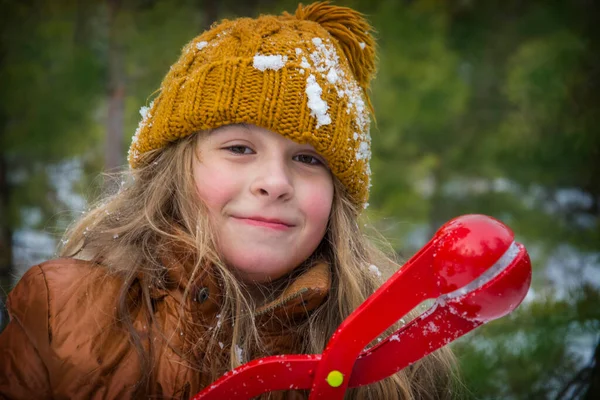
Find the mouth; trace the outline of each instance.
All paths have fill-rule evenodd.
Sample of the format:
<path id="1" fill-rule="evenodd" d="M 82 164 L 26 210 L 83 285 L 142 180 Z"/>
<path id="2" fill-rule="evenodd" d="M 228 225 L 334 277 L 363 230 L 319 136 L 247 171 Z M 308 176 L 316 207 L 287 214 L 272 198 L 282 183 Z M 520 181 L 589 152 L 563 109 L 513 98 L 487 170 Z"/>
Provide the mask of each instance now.
<path id="1" fill-rule="evenodd" d="M 246 224 L 268 228 L 278 230 L 286 230 L 292 228 L 294 225 L 288 222 L 277 219 L 271 219 L 260 217 L 255 216 L 251 217 L 236 217 L 232 217 L 236 220 Z"/>

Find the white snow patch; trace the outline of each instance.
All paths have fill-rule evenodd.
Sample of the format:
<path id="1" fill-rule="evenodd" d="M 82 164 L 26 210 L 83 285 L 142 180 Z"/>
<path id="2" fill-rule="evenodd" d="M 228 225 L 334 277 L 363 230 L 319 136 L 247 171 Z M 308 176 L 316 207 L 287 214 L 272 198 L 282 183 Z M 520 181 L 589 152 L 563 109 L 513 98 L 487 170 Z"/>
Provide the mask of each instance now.
<path id="1" fill-rule="evenodd" d="M 366 46 L 367 45 L 363 42 L 360 42 L 359 44 L 360 48 L 364 50 Z"/>
<path id="2" fill-rule="evenodd" d="M 327 75 L 327 79 L 331 84 L 335 84 L 336 83 L 338 79 L 338 75 L 336 69 L 331 68 Z"/>
<path id="3" fill-rule="evenodd" d="M 142 117 L 134 134 L 132 138 L 132 145 L 138 141 L 141 130 L 145 127 L 149 120 L 152 116 L 150 112 L 154 104 L 154 101 L 152 101 L 149 106 L 142 106 L 139 111 L 139 112 Z M 131 150 L 131 146 L 128 153 L 129 158 L 133 155 L 134 160 L 139 157 L 139 153 L 135 150 L 132 155 Z"/>
<path id="4" fill-rule="evenodd" d="M 347 115 L 352 113 L 357 130 L 354 135 L 356 156 L 356 161 L 364 161 L 363 168 L 367 176 L 370 176 L 371 172 L 369 165 L 371 154 L 370 147 L 371 139 L 369 130 L 370 120 L 362 89 L 351 74 L 346 74 L 339 64 L 340 59 L 334 46 L 329 39 L 313 38 L 312 42 L 316 49 L 309 56 L 312 66 L 312 68 L 304 56 L 302 57 L 301 68 L 308 68 L 316 74 L 320 74 L 322 78 L 332 85 L 336 91 L 339 99 L 345 103 Z"/>
<path id="5" fill-rule="evenodd" d="M 376 266 L 372 264 L 368 267 L 370 272 L 379 277 L 383 276 L 382 275 L 380 271 L 377 266 Z"/>
<path id="6" fill-rule="evenodd" d="M 142 106 L 139 111 L 140 115 L 141 115 L 143 120 L 147 119 L 148 114 L 150 107 Z"/>
<path id="7" fill-rule="evenodd" d="M 208 42 L 207 41 L 204 41 L 200 42 L 196 44 L 196 48 L 199 50 L 201 50 L 207 46 L 208 44 Z"/>
<path id="8" fill-rule="evenodd" d="M 306 58 L 307 57 L 302 57 L 302 60 L 300 66 L 304 69 L 310 69 L 311 67 L 311 66 L 308 62 Z"/>
<path id="9" fill-rule="evenodd" d="M 264 71 L 268 69 L 274 70 L 276 71 L 284 67 L 287 60 L 287 56 L 275 55 L 263 55 L 255 54 L 253 61 L 253 67 L 261 71 Z"/>
<path id="10" fill-rule="evenodd" d="M 331 124 L 331 119 L 327 112 L 328 108 L 327 104 L 321 97 L 322 92 L 322 88 L 318 84 L 314 75 L 310 74 L 307 80 L 306 92 L 308 97 L 308 106 L 311 111 L 311 115 L 317 119 L 317 129 L 321 126 Z"/>
<path id="11" fill-rule="evenodd" d="M 236 344 L 235 346 L 235 350 L 237 359 L 241 362 L 243 362 L 243 349 Z"/>
<path id="12" fill-rule="evenodd" d="M 368 142 L 362 141 L 360 144 L 356 154 L 356 159 L 359 160 L 369 160 L 371 156 L 371 154 L 370 147 Z"/>

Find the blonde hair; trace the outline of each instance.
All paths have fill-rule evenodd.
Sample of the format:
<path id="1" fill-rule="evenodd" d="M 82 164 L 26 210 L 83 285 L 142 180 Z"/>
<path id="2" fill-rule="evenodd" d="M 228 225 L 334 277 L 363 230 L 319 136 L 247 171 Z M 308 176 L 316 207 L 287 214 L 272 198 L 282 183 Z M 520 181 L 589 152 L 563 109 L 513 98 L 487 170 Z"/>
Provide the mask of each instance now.
<path id="1" fill-rule="evenodd" d="M 227 371 L 243 363 L 236 354 L 235 347 L 244 348 L 246 361 L 270 354 L 262 342 L 255 320 L 255 302 L 244 283 L 239 281 L 219 256 L 207 212 L 197 195 L 192 169 L 197 140 L 204 134 L 196 134 L 149 153 L 143 167 L 123 173 L 119 190 L 98 202 L 91 211 L 75 222 L 65 234 L 60 255 L 89 259 L 105 266 L 110 272 L 123 276 L 123 284 L 119 298 L 116 317 L 128 331 L 139 355 L 143 377 L 138 386 L 140 393 L 153 390 L 152 355 L 145 351 L 140 336 L 134 327 L 129 294 L 132 290 L 141 291 L 142 302 L 136 306 L 145 310 L 153 328 L 160 332 L 160 326 L 153 319 L 149 286 L 165 287 L 165 270 L 160 257 L 176 248 L 179 256 L 193 259 L 188 275 L 189 279 L 183 298 L 189 297 L 192 283 L 199 275 L 211 273 L 223 287 L 220 323 L 211 330 L 186 316 L 183 307 L 180 312 L 181 323 L 194 349 L 202 342 L 204 357 L 196 357 L 195 353 L 185 355 L 191 367 L 203 374 L 203 384 L 210 383 Z M 357 222 L 358 210 L 340 182 L 334 178 L 334 199 L 327 232 L 315 253 L 294 271 L 289 278 L 295 276 L 317 259 L 323 259 L 330 264 L 332 276 L 331 289 L 323 304 L 313 311 L 308 318 L 290 330 L 295 353 L 321 353 L 333 333 L 344 319 L 382 284 L 366 267 L 371 264 L 395 270 L 399 267 L 391 253 L 387 254 L 363 233 Z M 451 397 L 455 362 L 449 349 L 442 349 L 390 377 L 368 386 L 348 390 L 346 397 L 354 399 L 434 399 Z M 280 290 L 285 281 L 280 280 L 264 290 Z M 228 357 L 221 357 L 223 341 L 231 350 Z M 392 333 L 399 326 L 393 326 L 386 333 Z"/>

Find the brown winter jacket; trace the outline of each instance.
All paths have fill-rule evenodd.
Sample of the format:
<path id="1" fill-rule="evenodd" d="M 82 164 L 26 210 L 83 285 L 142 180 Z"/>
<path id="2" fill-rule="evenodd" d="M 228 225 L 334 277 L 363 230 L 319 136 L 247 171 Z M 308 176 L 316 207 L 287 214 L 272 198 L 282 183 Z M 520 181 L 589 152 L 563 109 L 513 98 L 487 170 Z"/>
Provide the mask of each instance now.
<path id="1" fill-rule="evenodd" d="M 124 399 L 133 397 L 133 386 L 140 380 L 140 363 L 138 354 L 130 342 L 128 333 L 122 329 L 115 329 L 115 306 L 123 280 L 107 273 L 104 267 L 82 260 L 63 258 L 46 262 L 29 269 L 9 295 L 7 305 L 11 320 L 0 336 L 0 398 L 21 399 Z M 177 322 L 186 280 L 176 276 L 180 271 L 176 265 L 170 265 L 167 269 L 179 283 L 168 289 L 150 288 L 155 319 L 161 324 L 164 335 L 154 335 L 153 341 L 148 337 L 147 322 L 141 311 L 134 314 L 134 325 L 143 338 L 145 347 L 150 341 L 155 359 L 154 377 L 156 382 L 152 397 L 185 399 L 195 394 L 210 382 L 193 369 L 181 355 L 190 353 L 190 341 L 186 340 L 185 326 Z M 260 308 L 258 314 L 302 318 L 322 303 L 330 288 L 329 266 L 322 263 L 316 263 L 295 279 L 279 298 Z M 209 323 L 216 323 L 220 294 L 219 286 L 207 276 L 201 279 L 194 285 L 196 289 L 187 302 L 185 309 Z M 291 339 L 280 329 L 265 333 L 273 351 L 283 355 L 290 351 Z"/>

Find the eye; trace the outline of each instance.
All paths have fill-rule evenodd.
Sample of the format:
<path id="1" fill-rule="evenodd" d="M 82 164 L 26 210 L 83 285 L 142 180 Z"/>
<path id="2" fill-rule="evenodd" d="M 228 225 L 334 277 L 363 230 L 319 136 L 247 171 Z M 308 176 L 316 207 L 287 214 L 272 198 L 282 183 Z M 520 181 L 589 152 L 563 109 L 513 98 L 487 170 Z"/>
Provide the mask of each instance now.
<path id="1" fill-rule="evenodd" d="M 301 154 L 296 156 L 293 158 L 302 163 L 313 165 L 323 165 L 323 162 L 316 157 L 308 154 Z"/>
<path id="2" fill-rule="evenodd" d="M 252 149 L 246 146 L 242 145 L 235 145 L 231 146 L 228 146 L 223 149 L 227 150 L 232 153 L 241 155 L 244 154 L 253 154 L 254 152 Z"/>

